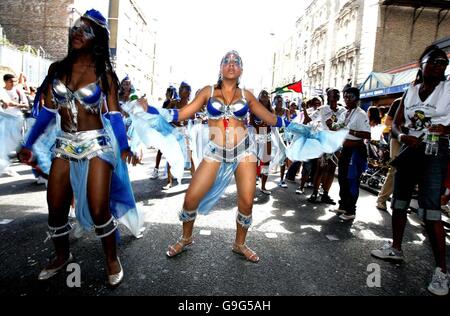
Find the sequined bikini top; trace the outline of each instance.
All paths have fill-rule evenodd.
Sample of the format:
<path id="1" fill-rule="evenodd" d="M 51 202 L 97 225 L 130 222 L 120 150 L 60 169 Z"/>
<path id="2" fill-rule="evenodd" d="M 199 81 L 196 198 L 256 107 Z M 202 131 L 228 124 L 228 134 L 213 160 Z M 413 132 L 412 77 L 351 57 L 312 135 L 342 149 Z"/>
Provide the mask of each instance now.
<path id="1" fill-rule="evenodd" d="M 242 121 L 246 119 L 249 109 L 247 101 L 245 98 L 242 89 L 242 98 L 238 100 L 227 106 L 219 99 L 214 96 L 214 88 L 212 85 L 211 90 L 211 95 L 208 101 L 206 109 L 208 115 L 208 119 L 216 120 L 224 118 L 231 118 Z"/>
<path id="2" fill-rule="evenodd" d="M 77 115 L 78 111 L 76 101 L 88 112 L 94 114 L 99 114 L 101 111 L 103 99 L 103 93 L 99 85 L 99 81 L 91 83 L 74 91 L 70 89 L 59 79 L 53 79 L 52 89 L 53 97 L 55 102 L 58 106 L 58 108 L 65 108 L 69 110 L 72 119 L 72 123 L 70 127 L 70 131 L 77 131 Z"/>

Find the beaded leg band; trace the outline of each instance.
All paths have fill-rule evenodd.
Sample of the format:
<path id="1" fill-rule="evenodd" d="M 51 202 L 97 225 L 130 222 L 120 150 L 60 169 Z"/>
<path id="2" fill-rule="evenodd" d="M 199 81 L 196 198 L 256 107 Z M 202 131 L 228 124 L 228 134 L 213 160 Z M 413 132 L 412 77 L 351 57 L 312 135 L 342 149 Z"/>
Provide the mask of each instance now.
<path id="1" fill-rule="evenodd" d="M 245 229 L 247 229 L 251 226 L 252 222 L 252 215 L 245 215 L 240 212 L 238 210 L 236 219 L 237 223 Z"/>
<path id="2" fill-rule="evenodd" d="M 103 238 L 108 236 L 114 232 L 117 228 L 118 227 L 118 223 L 114 217 L 112 215 L 111 217 L 105 224 L 101 225 L 94 225 L 95 229 L 95 232 L 98 238 Z"/>
<path id="3" fill-rule="evenodd" d="M 44 242 L 48 241 L 47 240 L 56 238 L 61 237 L 67 235 L 71 232 L 73 228 L 69 221 L 64 225 L 59 227 L 55 227 L 48 225 L 47 237 Z"/>
<path id="4" fill-rule="evenodd" d="M 185 223 L 186 222 L 194 221 L 196 218 L 197 214 L 197 210 L 191 211 L 187 211 L 183 209 L 179 212 L 179 220 Z"/>

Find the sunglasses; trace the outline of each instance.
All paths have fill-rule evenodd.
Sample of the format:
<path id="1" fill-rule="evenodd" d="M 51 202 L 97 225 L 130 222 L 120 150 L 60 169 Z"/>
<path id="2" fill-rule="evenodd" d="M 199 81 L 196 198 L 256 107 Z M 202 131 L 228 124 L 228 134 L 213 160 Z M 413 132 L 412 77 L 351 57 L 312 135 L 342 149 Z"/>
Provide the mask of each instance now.
<path id="1" fill-rule="evenodd" d="M 89 40 L 95 38 L 94 29 L 83 21 L 79 19 L 79 20 L 76 21 L 74 25 L 71 29 L 71 35 L 72 35 L 78 32 L 82 32 L 83 36 L 86 40 Z"/>
<path id="2" fill-rule="evenodd" d="M 444 58 L 431 58 L 426 60 L 425 60 L 421 63 L 427 63 L 432 65 L 436 65 L 447 66 L 449 63 L 448 59 Z"/>
<path id="3" fill-rule="evenodd" d="M 230 64 L 234 64 L 239 67 L 241 68 L 242 66 L 242 61 L 240 57 L 234 55 L 230 55 L 223 58 L 221 63 L 223 67 L 224 66 Z"/>

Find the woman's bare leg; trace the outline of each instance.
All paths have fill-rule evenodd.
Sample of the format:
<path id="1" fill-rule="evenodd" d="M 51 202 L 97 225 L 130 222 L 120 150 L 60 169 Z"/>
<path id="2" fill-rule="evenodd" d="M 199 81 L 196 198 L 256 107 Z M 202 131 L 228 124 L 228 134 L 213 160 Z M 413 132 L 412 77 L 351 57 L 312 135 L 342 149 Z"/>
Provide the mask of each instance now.
<path id="1" fill-rule="evenodd" d="M 170 257 L 176 255 L 181 251 L 185 244 L 190 243 L 192 239 L 193 228 L 195 220 L 197 208 L 201 200 L 211 188 L 215 181 L 221 163 L 215 161 L 203 159 L 193 176 L 186 193 L 183 206 L 183 210 L 181 211 L 180 218 L 183 222 L 182 238 L 187 242 L 180 241 L 170 246 L 168 254 Z M 190 218 L 183 218 L 182 215 L 183 215 L 190 214 Z"/>
<path id="2" fill-rule="evenodd" d="M 110 190 L 112 170 L 111 166 L 103 160 L 97 157 L 95 157 L 89 161 L 89 168 L 87 182 L 87 196 L 89 207 L 93 221 L 96 226 L 101 226 L 107 223 L 112 217 L 109 206 L 110 200 Z M 105 254 L 106 260 L 107 274 L 110 275 L 120 272 L 120 267 L 117 256 L 116 245 L 116 237 L 114 231 L 113 226 L 109 226 L 104 229 L 101 235 L 108 233 L 110 234 L 101 238 L 102 243 Z"/>
<path id="3" fill-rule="evenodd" d="M 243 159 L 239 164 L 236 170 L 235 174 L 237 189 L 238 203 L 238 213 L 236 221 L 236 235 L 233 247 L 233 251 L 243 254 L 247 259 L 253 262 L 259 261 L 259 258 L 254 251 L 247 247 L 245 244 L 247 233 L 252 221 L 252 209 L 255 192 L 256 166 L 256 157 L 250 155 Z"/>
<path id="4" fill-rule="evenodd" d="M 70 169 L 69 162 L 63 159 L 55 158 L 52 163 L 48 179 L 47 200 L 49 212 L 48 221 L 48 225 L 52 227 L 62 227 L 68 223 L 68 216 L 73 193 L 70 181 Z M 58 237 L 52 238 L 56 254 L 56 259 L 49 264 L 45 269 L 53 269 L 62 265 L 69 257 L 70 252 L 69 247 L 69 235 L 68 234 Z"/>
<path id="5" fill-rule="evenodd" d="M 156 156 L 155 169 L 159 169 L 160 162 L 162 157 L 162 153 L 159 149 Z"/>

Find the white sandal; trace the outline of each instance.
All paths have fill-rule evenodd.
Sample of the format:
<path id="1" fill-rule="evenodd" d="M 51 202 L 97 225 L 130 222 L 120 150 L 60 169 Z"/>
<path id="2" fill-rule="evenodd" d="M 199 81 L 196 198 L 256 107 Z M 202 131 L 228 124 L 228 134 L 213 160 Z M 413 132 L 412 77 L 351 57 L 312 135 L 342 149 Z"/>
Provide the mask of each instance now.
<path id="1" fill-rule="evenodd" d="M 246 259 L 247 260 L 251 262 L 256 263 L 260 260 L 259 256 L 251 249 L 245 244 L 241 244 L 241 245 L 234 243 L 233 242 L 233 246 L 232 251 L 236 253 L 245 257 Z"/>
<path id="2" fill-rule="evenodd" d="M 194 242 L 193 240 L 193 236 L 189 236 L 191 237 L 185 238 L 181 237 L 175 244 L 169 246 L 169 250 L 166 253 L 167 256 L 171 258 L 172 257 L 174 257 L 184 251 L 186 247 L 192 246 Z M 179 246 L 179 250 L 178 250 L 175 248 L 178 244 Z"/>

